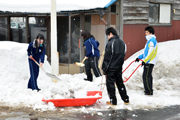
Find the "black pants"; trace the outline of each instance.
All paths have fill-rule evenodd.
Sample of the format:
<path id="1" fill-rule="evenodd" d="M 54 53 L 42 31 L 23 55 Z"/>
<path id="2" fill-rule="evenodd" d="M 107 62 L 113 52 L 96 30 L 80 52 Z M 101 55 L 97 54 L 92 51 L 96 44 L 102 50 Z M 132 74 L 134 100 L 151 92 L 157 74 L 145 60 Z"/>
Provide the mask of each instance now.
<path id="1" fill-rule="evenodd" d="M 153 80 L 152 73 L 154 65 L 152 64 L 145 64 L 144 66 L 143 77 L 143 81 L 145 92 L 145 94 L 148 94 L 153 95 Z"/>
<path id="2" fill-rule="evenodd" d="M 90 81 L 94 80 L 93 79 L 92 72 L 91 74 L 91 69 L 92 67 L 95 76 L 97 77 L 101 76 L 101 75 L 100 71 L 98 67 L 98 63 L 99 57 L 87 57 L 89 58 L 85 60 L 85 70 L 87 75 L 87 79 Z"/>
<path id="3" fill-rule="evenodd" d="M 106 83 L 107 90 L 110 100 L 111 104 L 116 105 L 117 105 L 117 101 L 115 89 L 115 81 L 117 86 L 117 87 L 122 100 L 125 102 L 129 102 L 129 96 L 127 95 L 126 88 L 123 82 L 122 75 L 122 70 L 123 69 L 119 70 L 116 72 L 109 72 L 108 70 L 107 74 L 107 78 Z"/>

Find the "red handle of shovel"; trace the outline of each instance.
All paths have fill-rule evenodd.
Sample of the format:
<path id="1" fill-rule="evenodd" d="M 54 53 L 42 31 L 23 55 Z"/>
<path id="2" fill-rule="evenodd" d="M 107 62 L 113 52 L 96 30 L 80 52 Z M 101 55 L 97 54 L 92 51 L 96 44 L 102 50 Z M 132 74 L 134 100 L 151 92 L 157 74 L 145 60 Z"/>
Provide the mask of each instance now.
<path id="1" fill-rule="evenodd" d="M 123 81 L 124 83 L 128 81 L 129 79 L 134 73 L 142 64 L 139 64 L 136 68 L 128 78 L 124 77 L 126 79 Z M 126 70 L 122 70 L 124 71 L 121 73 L 123 73 L 128 69 L 130 65 L 136 61 L 137 60 L 132 61 L 125 69 Z M 141 61 L 144 61 L 140 59 L 138 59 Z"/>

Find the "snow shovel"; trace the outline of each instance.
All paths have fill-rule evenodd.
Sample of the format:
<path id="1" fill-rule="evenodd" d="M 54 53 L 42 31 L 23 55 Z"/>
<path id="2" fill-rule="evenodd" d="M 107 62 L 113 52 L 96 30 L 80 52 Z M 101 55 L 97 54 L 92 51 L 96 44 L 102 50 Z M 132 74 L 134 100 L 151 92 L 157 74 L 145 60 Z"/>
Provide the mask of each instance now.
<path id="1" fill-rule="evenodd" d="M 48 102 L 47 103 L 51 102 L 53 103 L 55 107 L 65 107 L 80 106 L 89 106 L 94 104 L 97 100 L 102 98 L 102 92 L 100 91 L 87 91 L 87 96 L 84 98 L 75 98 L 59 99 L 44 99 L 43 97 L 42 101 L 44 102 Z"/>
<path id="2" fill-rule="evenodd" d="M 129 77 L 124 77 L 125 80 L 123 80 L 124 83 L 128 81 L 130 78 L 135 72 L 142 64 L 139 64 L 136 68 L 131 74 Z M 133 61 L 124 69 L 122 73 L 123 73 L 130 67 L 128 66 L 132 66 L 130 65 L 135 62 L 135 60 Z M 102 82 L 100 85 L 105 85 L 106 83 L 103 84 Z M 141 61 L 144 61 L 140 59 L 138 59 Z M 103 87 L 102 91 L 104 89 Z M 99 86 L 99 85 L 98 84 L 98 86 Z M 116 85 L 116 87 L 117 87 L 117 86 Z"/>
<path id="3" fill-rule="evenodd" d="M 123 77 L 126 79 L 122 81 L 124 82 L 124 83 L 128 81 L 129 79 L 134 73 L 142 64 L 139 64 L 129 77 Z M 123 73 L 128 69 L 131 64 L 135 62 L 135 60 L 133 61 L 127 66 L 125 70 L 123 70 L 123 72 L 121 73 Z M 138 59 L 141 61 L 144 61 L 140 59 Z"/>
<path id="4" fill-rule="evenodd" d="M 105 50 L 104 50 L 101 57 L 99 65 L 99 70 L 101 68 L 103 59 L 104 58 Z"/>
<path id="5" fill-rule="evenodd" d="M 84 62 L 86 58 L 85 58 L 81 61 L 83 62 L 75 62 L 75 66 L 76 65 L 81 67 L 86 66 L 82 63 Z"/>
<path id="6" fill-rule="evenodd" d="M 41 67 L 39 63 L 32 57 L 31 59 L 43 70 L 46 74 L 48 76 L 52 78 L 58 80 L 62 80 L 60 79 L 56 76 L 50 73 L 48 73 L 42 68 L 44 67 Z"/>

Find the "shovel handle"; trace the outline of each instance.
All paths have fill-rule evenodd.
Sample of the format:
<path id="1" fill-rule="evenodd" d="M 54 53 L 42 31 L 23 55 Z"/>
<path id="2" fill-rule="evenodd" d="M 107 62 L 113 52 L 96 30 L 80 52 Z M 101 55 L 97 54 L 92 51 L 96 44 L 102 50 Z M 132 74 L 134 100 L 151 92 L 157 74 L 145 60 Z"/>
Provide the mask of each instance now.
<path id="1" fill-rule="evenodd" d="M 107 24 L 105 20 L 104 19 L 104 18 L 101 19 L 105 25 L 106 27 L 107 25 Z"/>
<path id="2" fill-rule="evenodd" d="M 142 64 L 139 64 L 137 67 L 131 74 L 128 78 L 124 77 L 126 79 L 123 81 L 124 83 L 128 81 L 129 79 L 134 73 Z M 135 60 L 133 61 L 127 66 L 125 70 L 123 70 L 123 72 L 121 73 L 123 73 L 128 69 L 131 64 L 135 62 Z M 142 61 L 144 60 L 138 59 L 141 61 Z"/>
<path id="3" fill-rule="evenodd" d="M 83 63 L 84 62 L 86 58 L 84 58 L 81 63 Z"/>
<path id="4" fill-rule="evenodd" d="M 41 65 L 32 57 L 31 59 L 39 66 Z"/>
<path id="5" fill-rule="evenodd" d="M 102 63 L 104 57 L 105 51 L 103 51 L 100 61 L 99 65 L 99 69 L 101 67 Z"/>
<path id="6" fill-rule="evenodd" d="M 36 60 L 32 57 L 31 59 L 43 70 L 44 70 Z"/>
<path id="7" fill-rule="evenodd" d="M 122 70 L 124 71 L 121 73 L 123 73 L 128 69 L 131 64 L 135 62 L 135 60 L 131 62 L 125 69 L 126 70 Z M 140 59 L 138 59 L 141 61 L 144 61 Z"/>

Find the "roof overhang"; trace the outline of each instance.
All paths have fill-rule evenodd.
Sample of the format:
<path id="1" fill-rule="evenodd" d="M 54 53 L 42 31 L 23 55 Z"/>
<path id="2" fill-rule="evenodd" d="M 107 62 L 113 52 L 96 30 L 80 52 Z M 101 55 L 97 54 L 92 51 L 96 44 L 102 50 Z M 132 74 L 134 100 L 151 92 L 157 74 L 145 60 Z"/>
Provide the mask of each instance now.
<path id="1" fill-rule="evenodd" d="M 29 1 L 25 0 L 3 0 L 5 1 L 0 1 L 0 14 L 6 13 L 23 14 L 50 14 L 51 10 L 51 5 L 50 1 L 52 0 L 33 0 Z M 106 9 L 116 2 L 118 0 L 88 0 L 90 1 L 84 0 L 66 0 L 64 1 L 60 0 L 56 0 L 57 5 L 56 6 L 57 13 L 69 13 L 86 12 L 95 12 L 101 9 Z"/>

